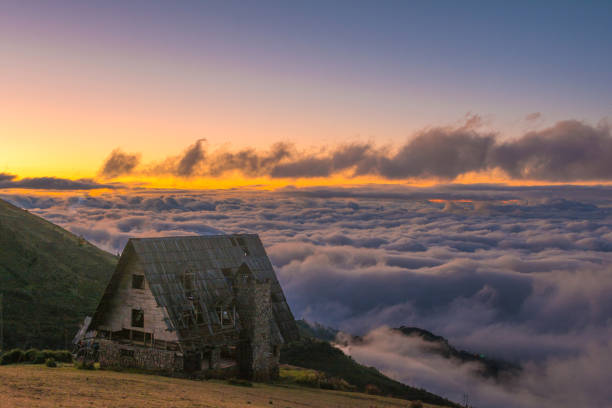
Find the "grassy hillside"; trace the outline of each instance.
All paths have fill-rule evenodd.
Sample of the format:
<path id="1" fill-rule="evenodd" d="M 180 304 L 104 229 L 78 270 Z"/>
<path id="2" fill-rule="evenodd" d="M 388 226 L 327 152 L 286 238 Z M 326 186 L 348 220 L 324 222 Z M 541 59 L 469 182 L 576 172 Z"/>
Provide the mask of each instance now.
<path id="1" fill-rule="evenodd" d="M 449 406 L 458 406 L 450 401 L 421 389 L 411 387 L 389 378 L 379 372 L 376 368 L 363 366 L 326 341 L 308 338 L 286 345 L 281 352 L 281 363 L 312 369 L 323 373 L 328 377 L 340 378 L 357 387 L 360 392 L 370 388 L 378 389 L 380 394 L 412 400 L 420 400 L 428 403 Z"/>
<path id="2" fill-rule="evenodd" d="M 311 338 L 333 342 L 335 339 L 339 331 L 336 329 L 325 326 L 315 322 L 314 323 L 308 322 L 304 319 L 296 320 L 296 322 L 301 338 Z"/>
<path id="3" fill-rule="evenodd" d="M 4 296 L 4 347 L 64 348 L 77 330 L 85 315 L 92 314 L 117 262 L 116 257 L 99 249 L 80 238 L 57 226 L 8 203 L 0 199 L 0 291 Z"/>
<path id="4" fill-rule="evenodd" d="M 91 371 L 77 370 L 71 367 L 53 368 L 29 365 L 16 365 L 14 366 L 0 366 L 0 394 L 3 402 L 0 406 L 15 407 L 33 407 L 42 408 L 69 407 L 77 408 L 86 407 L 98 408 L 107 407 L 127 408 L 136 407 L 161 408 L 173 407 L 178 408 L 196 407 L 207 408 L 279 407 L 284 408 L 405 408 L 409 406 L 406 401 L 390 398 L 364 394 L 306 388 L 296 386 L 255 384 L 251 387 L 237 386 L 221 381 L 196 381 L 158 376 L 99 370 Z M 425 404 L 423 408 L 432 408 L 435 406 Z"/>

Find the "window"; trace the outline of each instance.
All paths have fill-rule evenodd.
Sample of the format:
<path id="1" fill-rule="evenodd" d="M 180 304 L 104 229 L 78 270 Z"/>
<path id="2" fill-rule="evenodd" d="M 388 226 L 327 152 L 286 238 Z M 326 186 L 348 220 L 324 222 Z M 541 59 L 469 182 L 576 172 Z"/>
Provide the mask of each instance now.
<path id="1" fill-rule="evenodd" d="M 202 308 L 200 303 L 196 300 L 193 301 L 193 302 L 195 323 L 198 325 L 200 325 L 204 323 L 204 317 Z"/>
<path id="2" fill-rule="evenodd" d="M 217 307 L 217 314 L 219 318 L 219 320 L 223 328 L 232 327 L 234 327 L 234 310 L 233 308 L 230 310 L 219 307 Z"/>
<path id="3" fill-rule="evenodd" d="M 134 327 L 144 327 L 144 310 L 132 309 L 131 318 L 131 326 Z"/>
<path id="4" fill-rule="evenodd" d="M 144 289 L 144 275 L 138 275 L 134 274 L 133 276 L 132 274 L 132 288 L 135 289 Z"/>
<path id="5" fill-rule="evenodd" d="M 185 291 L 189 296 L 195 289 L 195 273 L 191 271 L 186 271 L 183 273 L 182 280 L 183 287 Z"/>
<path id="6" fill-rule="evenodd" d="M 134 350 L 124 349 L 120 349 L 120 356 L 123 357 L 129 357 L 133 358 L 134 356 Z"/>
<path id="7" fill-rule="evenodd" d="M 183 327 L 193 327 L 194 323 L 193 318 L 192 320 L 192 315 L 191 311 L 187 310 L 184 310 L 182 313 Z"/>

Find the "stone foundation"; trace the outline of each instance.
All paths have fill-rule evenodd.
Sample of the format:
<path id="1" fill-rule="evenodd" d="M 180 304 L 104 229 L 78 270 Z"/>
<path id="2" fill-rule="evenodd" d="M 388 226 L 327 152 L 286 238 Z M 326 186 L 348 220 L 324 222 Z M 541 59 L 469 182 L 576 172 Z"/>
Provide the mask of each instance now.
<path id="1" fill-rule="evenodd" d="M 169 373 L 179 372 L 183 370 L 183 359 L 182 355 L 177 355 L 177 352 L 147 347 L 141 347 L 130 345 L 126 345 L 108 340 L 98 340 L 99 346 L 99 360 L 101 368 L 115 369 L 132 368 Z"/>

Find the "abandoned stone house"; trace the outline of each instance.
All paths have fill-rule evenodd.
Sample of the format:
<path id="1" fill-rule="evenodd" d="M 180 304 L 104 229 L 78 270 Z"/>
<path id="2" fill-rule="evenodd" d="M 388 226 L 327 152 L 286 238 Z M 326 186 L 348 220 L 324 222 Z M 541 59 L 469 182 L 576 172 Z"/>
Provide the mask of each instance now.
<path id="1" fill-rule="evenodd" d="M 83 331 L 85 341 L 95 345 L 101 367 L 114 368 L 128 367 L 168 372 L 203 372 L 238 375 L 255 380 L 267 380 L 278 375 L 280 347 L 283 343 L 298 339 L 298 329 L 262 243 L 256 234 L 130 239 L 121 255 L 118 265 L 90 323 Z"/>

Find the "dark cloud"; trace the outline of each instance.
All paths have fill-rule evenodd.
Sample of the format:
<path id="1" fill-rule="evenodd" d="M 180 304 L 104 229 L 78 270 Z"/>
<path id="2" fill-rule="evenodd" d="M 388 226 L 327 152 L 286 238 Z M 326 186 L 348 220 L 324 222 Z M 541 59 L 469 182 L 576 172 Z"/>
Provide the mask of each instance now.
<path id="1" fill-rule="evenodd" d="M 398 153 L 391 157 L 383 159 L 377 173 L 388 179 L 421 178 L 439 178 L 451 180 L 467 172 L 484 170 L 488 152 L 495 142 L 494 134 L 481 134 L 470 128 L 463 127 L 458 129 L 439 128 L 430 130 L 421 134 L 400 149 Z"/>
<path id="2" fill-rule="evenodd" d="M 111 151 L 111 155 L 106 160 L 100 170 L 100 176 L 107 178 L 111 178 L 131 173 L 140 161 L 140 156 L 137 154 L 127 154 L 118 149 Z"/>
<path id="3" fill-rule="evenodd" d="M 612 137 L 608 126 L 593 127 L 578 121 L 564 121 L 544 130 L 530 132 L 517 140 L 504 143 L 497 146 L 491 151 L 489 158 L 489 164 L 502 169 L 515 179 L 561 181 L 612 180 Z"/>
<path id="4" fill-rule="evenodd" d="M 434 127 L 421 132 L 397 149 L 386 146 L 381 147 L 370 143 L 349 143 L 334 147 L 326 147 L 314 152 L 299 151 L 293 144 L 279 142 L 268 151 L 259 151 L 251 147 L 234 152 L 225 150 L 210 152 L 205 152 L 200 139 L 180 156 L 166 159 L 163 163 L 151 166 L 146 172 L 150 174 L 166 173 L 183 177 L 196 176 L 221 176 L 228 172 L 238 171 L 247 177 L 268 176 L 274 178 L 302 178 L 325 177 L 340 173 L 346 174 L 350 177 L 370 175 L 392 180 L 422 178 L 444 180 L 452 180 L 467 173 L 501 169 L 514 179 L 569 181 L 612 180 L 612 136 L 607 125 L 594 126 L 578 121 L 563 121 L 543 130 L 529 132 L 516 140 L 501 142 L 496 133 L 480 130 L 481 120 L 478 116 L 469 116 L 463 125 L 455 127 Z M 102 174 L 113 176 L 132 171 L 137 163 L 136 156 L 114 151 L 103 167 Z"/>
<path id="5" fill-rule="evenodd" d="M 530 113 L 525 116 L 525 120 L 528 122 L 533 122 L 538 120 L 542 118 L 542 116 L 543 116 L 541 112 L 533 112 L 531 113 Z"/>
<path id="6" fill-rule="evenodd" d="M 175 171 L 177 176 L 190 176 L 194 174 L 197 169 L 198 165 L 203 161 L 205 156 L 202 148 L 201 143 L 206 139 L 200 139 L 193 145 L 188 148 L 178 162 L 177 166 Z"/>
<path id="7" fill-rule="evenodd" d="M 16 175 L 8 174 L 4 173 L 0 173 L 0 183 L 3 183 L 10 182 L 16 178 Z"/>
<path id="8" fill-rule="evenodd" d="M 292 158 L 295 154 L 293 146 L 285 143 L 277 143 L 272 147 L 270 151 L 261 153 L 252 148 L 241 150 L 235 153 L 224 151 L 218 152 L 212 156 L 210 160 L 208 173 L 213 176 L 219 176 L 225 173 L 237 170 L 241 171 L 246 175 L 251 175 L 256 176 L 271 173 L 273 168 L 279 164 L 283 160 Z"/>
<path id="9" fill-rule="evenodd" d="M 106 184 L 101 184 L 91 179 L 82 179 L 74 180 L 52 177 L 42 177 L 17 179 L 17 176 L 12 174 L 0 173 L 0 188 L 18 188 L 25 189 L 58 190 L 88 190 L 106 188 L 114 188 L 117 186 Z"/>

